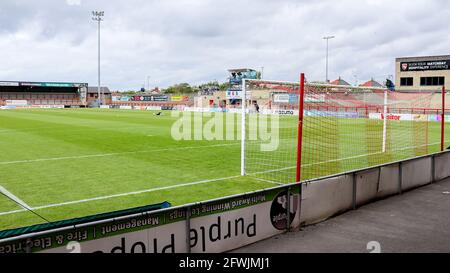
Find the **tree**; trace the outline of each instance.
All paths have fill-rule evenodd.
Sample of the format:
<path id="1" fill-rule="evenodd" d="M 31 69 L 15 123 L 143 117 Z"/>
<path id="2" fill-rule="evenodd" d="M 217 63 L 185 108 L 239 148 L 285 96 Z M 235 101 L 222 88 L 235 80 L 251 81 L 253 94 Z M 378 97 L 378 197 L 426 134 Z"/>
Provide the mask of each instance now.
<path id="1" fill-rule="evenodd" d="M 176 84 L 172 86 L 171 86 L 164 90 L 164 93 L 173 94 L 187 94 L 191 93 L 196 92 L 195 88 L 191 87 L 188 83 L 179 83 L 181 84 Z"/>
<path id="2" fill-rule="evenodd" d="M 227 82 L 223 83 L 222 83 L 219 85 L 219 89 L 222 91 L 226 91 L 229 87 L 229 83 Z"/>

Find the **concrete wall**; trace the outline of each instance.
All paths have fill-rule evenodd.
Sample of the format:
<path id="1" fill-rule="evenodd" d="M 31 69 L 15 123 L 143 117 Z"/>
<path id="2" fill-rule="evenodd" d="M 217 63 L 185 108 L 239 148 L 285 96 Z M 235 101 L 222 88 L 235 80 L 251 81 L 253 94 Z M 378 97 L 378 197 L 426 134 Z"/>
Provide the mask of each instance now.
<path id="1" fill-rule="evenodd" d="M 437 154 L 434 158 L 435 170 L 434 176 L 435 174 L 435 181 L 437 181 L 450 177 L 450 153 L 446 153 L 438 155 Z"/>
<path id="2" fill-rule="evenodd" d="M 443 153 L 380 166 L 334 177 L 310 182 L 303 183 L 302 188 L 301 210 L 300 221 L 303 226 L 317 223 L 325 220 L 333 216 L 365 204 L 425 185 L 450 177 L 450 152 Z"/>
<path id="3" fill-rule="evenodd" d="M 426 158 L 423 158 L 409 161 L 402 163 L 402 190 L 407 190 L 428 184 L 432 182 L 432 160 L 431 156 Z"/>
<path id="4" fill-rule="evenodd" d="M 334 215 L 352 208 L 353 200 L 353 178 L 350 174 L 341 176 L 317 181 L 303 183 L 302 188 L 301 210 L 300 221 L 303 225 L 307 225 L 320 222 Z"/>

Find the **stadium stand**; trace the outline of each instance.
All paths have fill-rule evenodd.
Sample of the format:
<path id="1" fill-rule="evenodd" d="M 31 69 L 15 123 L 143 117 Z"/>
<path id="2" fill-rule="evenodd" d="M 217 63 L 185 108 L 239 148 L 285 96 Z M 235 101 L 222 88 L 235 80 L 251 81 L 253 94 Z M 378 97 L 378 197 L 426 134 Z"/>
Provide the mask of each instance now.
<path id="1" fill-rule="evenodd" d="M 11 105 L 17 102 L 21 102 L 19 107 L 44 106 L 50 106 L 54 105 L 67 107 L 76 106 L 86 106 L 85 98 L 87 89 L 87 84 L 83 83 L 70 83 L 48 82 L 23 82 L 1 81 L 0 84 L 0 100 L 2 105 Z"/>

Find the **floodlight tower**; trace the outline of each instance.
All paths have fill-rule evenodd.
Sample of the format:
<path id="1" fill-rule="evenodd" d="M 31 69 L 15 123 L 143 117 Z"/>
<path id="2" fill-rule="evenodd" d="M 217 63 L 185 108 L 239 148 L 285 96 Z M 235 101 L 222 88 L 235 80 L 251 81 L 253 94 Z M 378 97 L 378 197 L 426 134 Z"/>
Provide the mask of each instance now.
<path id="1" fill-rule="evenodd" d="M 97 21 L 98 23 L 98 101 L 99 105 L 102 104 L 101 90 L 100 71 L 100 29 L 101 21 L 103 21 L 104 11 L 92 11 L 92 16 L 93 14 L 92 20 Z"/>

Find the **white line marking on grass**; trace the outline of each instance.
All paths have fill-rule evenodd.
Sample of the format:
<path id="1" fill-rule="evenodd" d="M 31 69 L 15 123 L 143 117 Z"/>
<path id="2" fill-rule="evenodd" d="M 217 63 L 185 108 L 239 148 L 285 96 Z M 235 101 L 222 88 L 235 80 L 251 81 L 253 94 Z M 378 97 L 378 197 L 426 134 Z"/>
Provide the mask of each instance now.
<path id="1" fill-rule="evenodd" d="M 179 150 L 208 148 L 212 147 L 233 146 L 240 145 L 240 143 L 234 143 L 232 144 L 221 144 L 211 145 L 197 146 L 179 147 L 159 149 L 152 150 L 136 151 L 122 152 L 114 153 L 96 154 L 76 156 L 61 157 L 49 158 L 34 159 L 28 160 L 6 161 L 0 162 L 0 165 L 6 165 L 15 164 L 28 163 L 48 161 L 53 161 L 73 159 L 91 158 L 98 157 L 116 156 L 121 155 L 129 154 L 146 153 L 166 151 L 170 151 Z"/>
<path id="2" fill-rule="evenodd" d="M 280 182 L 276 182 L 271 180 L 264 179 L 256 177 L 252 177 L 253 179 L 268 183 L 279 185 L 285 185 L 285 184 Z"/>
<path id="3" fill-rule="evenodd" d="M 237 176 L 233 176 L 222 178 L 211 179 L 181 184 L 150 189 L 125 193 L 117 194 L 106 196 L 97 197 L 86 199 L 66 202 L 41 206 L 33 207 L 29 207 L 27 204 L 27 208 L 31 210 L 37 210 L 68 205 L 83 203 L 94 201 L 102 200 L 133 195 L 135 195 L 152 192 L 182 187 L 195 185 L 226 180 L 237 178 L 242 176 L 239 175 Z M 13 210 L 15 211 L 0 212 L 0 216 L 10 214 L 26 211 L 27 210 Z"/>
<path id="4" fill-rule="evenodd" d="M 6 189 L 4 187 L 0 186 L 0 192 L 2 193 L 12 200 L 19 204 L 23 207 L 27 209 L 31 209 L 31 207 L 22 200 L 10 192 Z"/>
<path id="5" fill-rule="evenodd" d="M 329 163 L 346 160 L 359 158 L 362 157 L 370 156 L 372 155 L 383 154 L 383 152 L 375 152 L 377 153 L 372 153 L 353 156 L 344 158 L 340 158 L 326 161 L 319 162 L 307 164 L 303 164 L 300 166 L 304 167 L 308 167 L 311 166 L 324 164 Z M 247 174 L 249 175 L 253 175 L 262 174 L 281 171 L 288 170 L 296 168 L 296 166 L 288 166 L 290 167 L 285 167 L 283 168 L 264 171 L 252 173 Z M 436 145 L 442 143 L 440 142 L 434 142 L 436 143 L 431 143 L 422 145 L 406 147 L 399 149 L 391 150 L 390 152 L 407 150 L 422 147 Z"/>

